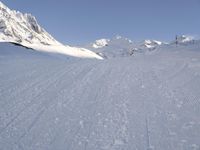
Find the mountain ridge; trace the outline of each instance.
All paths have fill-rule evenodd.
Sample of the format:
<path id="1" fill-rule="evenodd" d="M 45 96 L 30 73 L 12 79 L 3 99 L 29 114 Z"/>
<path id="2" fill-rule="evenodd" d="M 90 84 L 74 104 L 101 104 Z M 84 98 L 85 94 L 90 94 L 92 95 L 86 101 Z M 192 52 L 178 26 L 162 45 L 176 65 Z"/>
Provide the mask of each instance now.
<path id="1" fill-rule="evenodd" d="M 95 58 L 99 59 L 106 58 L 121 57 L 132 56 L 136 52 L 146 52 L 154 50 L 165 45 L 175 45 L 173 44 L 181 45 L 185 45 L 189 44 L 194 43 L 195 39 L 191 36 L 182 35 L 176 37 L 176 39 L 168 43 L 162 42 L 158 40 L 147 39 L 139 42 L 133 41 L 131 39 L 118 35 L 110 39 L 106 38 L 100 39 L 95 41 L 88 44 L 77 47 L 72 47 L 68 45 L 64 45 L 55 39 L 44 29 L 39 25 L 36 19 L 33 15 L 25 13 L 25 14 L 18 11 L 12 10 L 10 9 L 0 1 L 0 42 L 10 42 L 20 44 L 26 47 L 41 51 L 56 53 L 60 53 L 65 55 L 84 58 Z"/>
<path id="2" fill-rule="evenodd" d="M 95 53 L 87 49 L 83 48 L 72 47 L 67 45 L 66 46 L 59 42 L 55 39 L 44 29 L 39 25 L 36 19 L 33 15 L 25 13 L 25 14 L 21 13 L 21 12 L 9 9 L 9 8 L 0 1 L 0 42 L 8 42 L 20 44 L 26 47 L 32 48 L 32 49 L 45 52 L 57 53 L 75 57 L 84 58 L 89 58 L 102 59 L 102 57 L 101 57 Z"/>
<path id="3" fill-rule="evenodd" d="M 102 57 L 106 58 L 121 57 L 134 55 L 132 54 L 135 53 L 140 52 L 138 53 L 152 51 L 164 46 L 179 45 L 183 45 L 194 44 L 195 41 L 199 41 L 198 40 L 191 36 L 184 35 L 178 36 L 177 35 L 177 39 L 171 41 L 167 43 L 168 42 L 165 42 L 153 39 L 148 39 L 141 41 L 134 41 L 128 38 L 121 36 L 118 35 L 114 37 L 109 39 L 110 38 L 105 38 L 99 39 L 95 41 L 90 43 L 83 46 L 81 47 L 84 47 L 93 51 L 101 55 Z"/>

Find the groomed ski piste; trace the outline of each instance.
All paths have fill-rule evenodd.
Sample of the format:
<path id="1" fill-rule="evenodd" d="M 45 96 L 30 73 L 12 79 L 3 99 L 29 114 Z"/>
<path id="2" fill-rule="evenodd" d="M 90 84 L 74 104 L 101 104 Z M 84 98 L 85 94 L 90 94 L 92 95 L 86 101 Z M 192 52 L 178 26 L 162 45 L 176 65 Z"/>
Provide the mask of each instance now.
<path id="1" fill-rule="evenodd" d="M 69 53 L 61 53 L 57 46 L 53 51 L 58 48 L 59 53 L 51 52 L 45 49 L 40 50 L 34 49 L 33 44 L 25 47 L 18 43 L 13 44 L 3 33 L 4 41 L 0 42 L 0 150 L 200 150 L 200 144 L 200 40 L 178 44 L 165 44 L 152 50 L 145 49 L 140 51 L 135 52 L 130 56 L 123 57 L 117 54 L 115 58 L 111 57 L 115 51 L 108 46 L 112 54 L 108 52 L 109 59 L 103 59 L 92 51 L 83 52 L 85 57 L 81 56 L 78 49 L 76 57 L 72 57 Z M 35 45 L 41 48 L 40 42 Z M 102 48 L 101 52 L 106 51 L 106 48 Z M 52 44 L 44 46 L 51 48 Z M 75 52 L 70 48 L 70 53 Z"/>
<path id="2" fill-rule="evenodd" d="M 118 149 L 122 150 L 139 149 L 156 149 L 173 150 L 192 149 L 199 150 L 200 117 L 200 44 L 190 46 L 168 47 L 144 54 L 133 57 L 109 59 L 110 60 L 67 59 L 38 52 L 19 47 L 6 43 L 0 43 L 0 131 L 0 150 L 20 150 L 24 149 L 29 150 L 56 150 L 97 150 L 102 149 L 113 150 Z"/>

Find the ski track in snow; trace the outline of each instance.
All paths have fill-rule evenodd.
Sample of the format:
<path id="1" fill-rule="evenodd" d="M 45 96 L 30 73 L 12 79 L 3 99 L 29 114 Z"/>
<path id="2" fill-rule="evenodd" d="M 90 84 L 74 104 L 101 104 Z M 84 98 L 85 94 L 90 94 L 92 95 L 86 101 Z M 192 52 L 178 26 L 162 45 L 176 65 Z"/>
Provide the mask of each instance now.
<path id="1" fill-rule="evenodd" d="M 0 150 L 42 150 L 46 149 L 51 150 L 118 150 L 143 149 L 189 150 L 187 149 L 200 150 L 200 144 L 199 138 L 200 128 L 200 92 L 199 88 L 200 82 L 200 54 L 194 51 L 190 52 L 185 51 L 179 55 L 175 52 L 167 51 L 158 51 L 151 55 L 139 55 L 138 57 L 128 58 L 114 59 L 102 61 L 92 60 L 79 60 L 65 61 L 43 57 L 38 57 L 22 59 L 17 57 L 12 59 L 8 56 L 1 57 L 0 62 L 0 104 Z"/>

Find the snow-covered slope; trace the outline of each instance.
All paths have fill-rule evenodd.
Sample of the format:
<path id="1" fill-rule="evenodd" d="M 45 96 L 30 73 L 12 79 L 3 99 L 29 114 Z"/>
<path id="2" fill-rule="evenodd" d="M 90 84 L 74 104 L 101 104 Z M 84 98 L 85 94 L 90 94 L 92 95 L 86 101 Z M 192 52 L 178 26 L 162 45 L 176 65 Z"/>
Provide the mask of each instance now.
<path id="1" fill-rule="evenodd" d="M 199 140 L 200 124 L 200 44 L 174 46 L 174 45 L 166 46 L 135 57 L 127 57 L 111 59 L 104 61 L 91 60 L 87 59 L 69 60 L 55 59 L 44 54 L 31 50 L 20 47 L 15 47 L 4 43 L 4 45 L 0 44 L 0 150 L 97 150 L 136 150 L 199 150 L 200 146 Z"/>
<path id="2" fill-rule="evenodd" d="M 26 37 L 21 30 L 21 25 L 12 25 L 17 23 L 15 19 L 10 22 L 9 19 L 14 17 L 12 15 L 6 19 L 0 30 L 2 42 L 0 44 L 0 150 L 200 150 L 200 144 L 199 140 L 200 126 L 200 41 L 187 40 L 184 36 L 178 43 L 164 44 L 157 41 L 146 41 L 135 43 L 126 38 L 118 36 L 109 40 L 105 39 L 96 41 L 88 46 L 93 50 L 100 53 L 105 57 L 116 58 L 103 61 L 99 61 L 95 59 L 75 59 L 71 57 L 66 57 L 49 53 L 46 51 L 71 56 L 97 58 L 102 58 L 94 53 L 85 49 L 81 49 L 65 46 L 50 38 L 50 35 L 40 28 L 45 37 L 40 39 L 41 33 L 36 33 L 35 29 L 27 20 L 23 23 L 29 31 L 26 33 L 35 34 L 33 38 Z M 9 14 L 17 15 L 0 3 L 0 14 L 9 10 Z M 121 57 L 132 55 L 135 50 L 142 52 L 134 57 Z M 13 42 L 19 44 L 16 46 L 7 42 Z M 39 52 L 29 48 L 37 49 L 44 52 Z M 11 36 L 7 35 L 7 31 L 11 31 Z M 16 33 L 11 29 L 17 29 Z"/>
<path id="3" fill-rule="evenodd" d="M 57 41 L 38 24 L 36 19 L 35 18 L 35 17 L 30 14 L 23 14 L 17 11 L 13 10 L 11 10 L 0 1 L 0 42 L 14 42 L 34 49 L 37 50 L 63 54 L 71 56 L 79 57 L 94 58 L 101 59 L 101 57 L 94 53 L 86 49 L 67 46 L 65 46 Z"/>
<path id="4" fill-rule="evenodd" d="M 122 57 L 132 56 L 135 51 L 142 52 L 150 50 L 153 50 L 162 45 L 163 45 L 163 43 L 159 41 L 153 40 L 145 40 L 141 42 L 132 42 L 132 40 L 125 38 L 121 36 L 117 36 L 111 39 L 104 39 L 96 40 L 95 42 L 85 46 L 87 48 L 99 54 L 103 57 L 105 58 Z"/>
<path id="5" fill-rule="evenodd" d="M 0 39 L 4 41 L 9 41 L 21 43 L 22 42 L 26 42 L 32 44 L 42 44 L 46 45 L 57 44 L 61 44 L 58 42 L 42 28 L 40 27 L 35 18 L 35 17 L 30 14 L 23 14 L 17 11 L 13 10 L 11 10 L 7 7 L 1 2 L 0 3 Z"/>

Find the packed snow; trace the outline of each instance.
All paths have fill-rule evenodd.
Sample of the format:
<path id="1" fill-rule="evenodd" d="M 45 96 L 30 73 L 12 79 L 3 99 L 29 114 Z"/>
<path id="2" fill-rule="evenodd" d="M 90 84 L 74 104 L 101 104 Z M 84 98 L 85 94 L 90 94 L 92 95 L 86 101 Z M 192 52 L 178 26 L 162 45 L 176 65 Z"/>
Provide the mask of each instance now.
<path id="1" fill-rule="evenodd" d="M 126 57 L 106 60 L 102 61 L 85 59 L 77 59 L 61 57 L 39 52 L 21 47 L 12 45 L 8 43 L 0 43 L 0 123 L 0 150 L 35 150 L 54 149 L 61 150 L 67 149 L 74 150 L 93 150 L 102 149 L 106 150 L 155 149 L 170 150 L 175 149 L 177 150 L 200 149 L 199 137 L 200 129 L 200 92 L 199 88 L 200 82 L 200 44 L 186 45 L 181 45 L 177 46 L 173 45 L 160 49 L 146 53 L 139 53 L 133 57 Z"/>
<path id="2" fill-rule="evenodd" d="M 146 40 L 136 43 L 129 39 L 118 36 L 114 38 L 98 40 L 94 43 L 87 45 L 83 48 L 65 46 L 57 41 L 38 25 L 36 19 L 31 15 L 24 14 L 11 10 L 0 2 L 0 99 L 0 150 L 200 150 L 200 49 L 200 41 L 192 39 L 187 36 L 181 36 L 168 44 L 154 40 Z M 103 57 L 108 59 L 101 60 Z"/>

